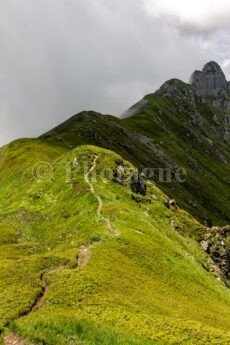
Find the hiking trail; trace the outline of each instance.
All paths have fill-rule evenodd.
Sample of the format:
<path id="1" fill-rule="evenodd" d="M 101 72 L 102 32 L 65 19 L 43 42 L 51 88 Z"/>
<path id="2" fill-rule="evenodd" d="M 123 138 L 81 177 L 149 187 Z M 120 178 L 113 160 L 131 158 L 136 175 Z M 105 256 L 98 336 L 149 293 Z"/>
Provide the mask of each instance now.
<path id="1" fill-rule="evenodd" d="M 93 160 L 92 164 L 90 168 L 84 176 L 85 181 L 89 186 L 92 194 L 96 199 L 98 203 L 97 214 L 97 218 L 99 222 L 100 219 L 103 220 L 108 230 L 113 232 L 113 235 L 117 236 L 120 235 L 120 231 L 118 229 L 114 229 L 111 223 L 109 218 L 102 217 L 103 200 L 102 199 L 96 192 L 94 187 L 92 183 L 90 182 L 89 177 L 89 176 L 93 171 L 96 167 L 98 156 L 95 156 Z"/>
<path id="2" fill-rule="evenodd" d="M 98 205 L 96 213 L 98 221 L 103 220 L 105 224 L 107 229 L 112 232 L 113 236 L 119 236 L 121 232 L 118 230 L 113 228 L 109 218 L 102 217 L 103 200 L 96 192 L 94 187 L 89 178 L 90 175 L 96 167 L 98 156 L 94 156 L 91 166 L 88 170 L 84 175 L 84 180 L 89 186 L 90 191 L 92 195 L 97 199 Z M 29 315 L 35 308 L 40 307 L 48 291 L 48 284 L 45 278 L 45 275 L 59 270 L 64 267 L 57 267 L 47 271 L 43 271 L 40 276 L 42 284 L 41 292 L 37 296 L 33 304 L 29 309 L 28 312 L 24 313 L 23 316 Z M 87 265 L 91 258 L 91 251 L 92 247 L 100 243 L 100 241 L 94 241 L 92 244 L 86 245 L 80 247 L 79 252 L 76 258 L 77 262 L 77 268 L 82 268 Z M 29 343 L 12 333 L 10 333 L 4 337 L 4 345 L 29 345 Z"/>

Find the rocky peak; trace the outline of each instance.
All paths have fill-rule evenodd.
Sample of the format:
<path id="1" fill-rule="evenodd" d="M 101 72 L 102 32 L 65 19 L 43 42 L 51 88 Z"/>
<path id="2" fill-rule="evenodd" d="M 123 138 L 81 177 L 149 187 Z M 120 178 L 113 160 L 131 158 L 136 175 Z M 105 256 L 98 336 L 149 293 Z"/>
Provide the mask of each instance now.
<path id="1" fill-rule="evenodd" d="M 170 98 L 175 99 L 178 111 L 186 113 L 191 124 L 202 126 L 204 120 L 200 112 L 200 106 L 204 103 L 209 106 L 214 115 L 213 120 L 213 129 L 217 132 L 220 137 L 226 141 L 228 141 L 230 137 L 230 81 L 227 81 L 225 76 L 220 66 L 216 62 L 212 61 L 205 65 L 202 71 L 197 70 L 192 74 L 190 83 L 187 84 L 178 79 L 172 79 L 165 82 L 155 94 L 158 96 L 165 98 Z M 215 112 L 219 113 L 220 110 L 224 115 L 218 117 Z"/>
<path id="2" fill-rule="evenodd" d="M 183 100 L 188 100 L 192 102 L 193 104 L 195 101 L 195 93 L 191 86 L 178 79 L 173 79 L 166 81 L 160 88 L 160 89 L 156 91 L 156 95 L 161 96 L 159 97 L 177 98 Z"/>
<path id="3" fill-rule="evenodd" d="M 230 85 L 227 81 L 223 72 L 220 66 L 216 62 L 212 61 L 205 65 L 202 71 L 196 71 L 192 74 L 191 79 L 191 85 L 195 88 L 198 95 L 202 97 L 210 97 L 208 96 L 217 97 L 226 97 L 230 96 Z"/>

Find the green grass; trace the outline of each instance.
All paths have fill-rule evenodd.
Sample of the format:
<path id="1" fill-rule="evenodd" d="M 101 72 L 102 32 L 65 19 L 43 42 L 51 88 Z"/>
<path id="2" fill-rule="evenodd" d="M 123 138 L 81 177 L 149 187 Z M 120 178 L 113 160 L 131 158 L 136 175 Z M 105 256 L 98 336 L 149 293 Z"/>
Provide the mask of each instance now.
<path id="1" fill-rule="evenodd" d="M 131 188 L 127 183 L 123 185 L 107 179 L 105 174 L 102 178 L 101 171 L 106 167 L 116 171 L 118 161 L 122 163 L 126 170 L 131 169 L 132 165 L 113 152 L 91 146 L 81 146 L 70 151 L 63 143 L 54 145 L 50 141 L 29 139 L 16 142 L 2 149 L 0 156 L 4 161 L 1 179 L 4 183 L 4 187 L 1 191 L 0 230 L 0 279 L 1 283 L 0 296 L 0 330 L 6 333 L 12 331 L 36 344 L 59 345 L 82 344 L 86 345 L 97 344 L 135 345 L 162 344 L 229 344 L 230 338 L 229 328 L 230 296 L 229 291 L 222 282 L 217 281 L 215 275 L 204 270 L 203 266 L 206 262 L 207 258 L 198 241 L 206 229 L 186 212 L 178 208 L 167 209 L 163 203 L 167 198 L 161 190 L 148 181 L 148 194 L 138 202 L 133 200 Z M 113 227 L 121 231 L 120 236 L 115 236 L 108 230 L 103 221 L 97 219 L 96 212 L 98 205 L 84 179 L 84 167 L 89 167 L 95 154 L 99 156 L 96 167 L 97 181 L 93 182 L 95 190 L 104 202 L 102 217 L 109 217 Z M 52 162 L 54 174 L 50 180 L 35 180 L 32 173 L 32 166 L 40 160 Z M 76 259 L 80 246 L 95 243 L 89 263 L 83 268 L 76 268 Z M 45 278 L 49 287 L 41 306 L 29 311 L 41 289 L 40 274 L 45 271 Z M 173 219 L 179 230 L 178 232 L 170 223 Z M 78 162 L 79 169 L 75 169 L 73 161 Z"/>
<path id="2" fill-rule="evenodd" d="M 35 327 L 36 331 L 31 337 L 31 340 L 35 342 L 46 343 L 49 338 L 49 343 L 54 345 L 58 344 L 89 345 L 95 344 L 102 345 L 144 345 L 148 343 L 147 341 L 133 338 L 132 336 L 125 336 L 102 327 L 96 324 L 74 318 L 71 314 L 63 316 L 64 315 L 55 311 L 55 316 L 49 315 L 49 317 L 45 316 L 41 317 L 38 325 L 36 319 L 31 321 L 30 330 L 32 334 Z M 11 331 L 17 331 L 17 326 L 13 323 L 11 327 Z M 28 329 L 25 330 L 25 336 L 28 332 Z"/>

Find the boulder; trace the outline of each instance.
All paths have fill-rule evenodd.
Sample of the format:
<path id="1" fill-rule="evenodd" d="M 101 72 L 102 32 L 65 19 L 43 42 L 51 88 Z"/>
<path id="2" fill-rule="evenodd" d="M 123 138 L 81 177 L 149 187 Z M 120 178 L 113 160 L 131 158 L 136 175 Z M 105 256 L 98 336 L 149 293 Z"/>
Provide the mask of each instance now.
<path id="1" fill-rule="evenodd" d="M 209 246 L 208 242 L 203 240 L 202 242 L 201 240 L 201 245 L 204 251 L 207 252 L 208 252 Z"/>
<path id="2" fill-rule="evenodd" d="M 140 194 L 144 196 L 146 195 L 147 189 L 146 182 L 144 176 L 138 172 L 132 177 L 131 182 L 132 191 L 137 194 Z"/>
<path id="3" fill-rule="evenodd" d="M 230 278 L 230 252 L 229 241 L 230 227 L 226 226 L 222 228 L 218 227 L 213 227 L 208 230 L 204 237 L 204 241 L 201 241 L 201 245 L 203 249 L 206 253 L 210 254 L 209 260 L 212 260 L 213 265 L 211 265 L 212 271 L 217 271 L 212 269 L 214 264 L 218 268 L 219 272 L 218 274 L 222 277 L 228 279 Z"/>

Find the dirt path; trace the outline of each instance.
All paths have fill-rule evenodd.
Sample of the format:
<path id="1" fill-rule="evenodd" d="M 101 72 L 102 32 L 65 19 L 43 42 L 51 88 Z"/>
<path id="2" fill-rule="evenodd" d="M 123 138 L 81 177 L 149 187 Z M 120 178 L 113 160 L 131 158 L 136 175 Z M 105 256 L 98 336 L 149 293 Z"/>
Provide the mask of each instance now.
<path id="1" fill-rule="evenodd" d="M 89 176 L 93 171 L 96 167 L 96 163 L 97 163 L 98 156 L 95 156 L 93 160 L 92 164 L 90 168 L 84 176 L 85 182 L 89 185 L 90 189 L 90 190 L 93 195 L 97 200 L 98 204 L 97 213 L 97 217 L 100 218 L 101 216 L 101 211 L 103 207 L 103 202 L 101 198 L 95 191 L 93 184 L 90 182 L 89 177 Z"/>
<path id="2" fill-rule="evenodd" d="M 96 199 L 98 203 L 97 214 L 97 218 L 98 220 L 102 219 L 105 223 L 106 227 L 112 234 L 112 236 L 119 236 L 121 232 L 118 230 L 113 228 L 109 218 L 103 218 L 102 215 L 103 201 L 101 197 L 97 194 L 92 183 L 90 182 L 89 177 L 90 175 L 96 167 L 98 156 L 95 156 L 91 165 L 90 169 L 85 173 L 84 177 L 85 181 L 89 186 L 92 194 Z M 40 275 L 40 279 L 42 283 L 42 287 L 41 291 L 34 301 L 34 303 L 29 310 L 24 316 L 30 314 L 36 307 L 40 307 L 42 303 L 44 298 L 48 291 L 48 284 L 45 278 L 45 274 L 60 270 L 61 266 L 44 272 Z M 92 247 L 101 242 L 100 241 L 96 241 L 91 244 L 85 246 L 81 246 L 79 252 L 77 256 L 77 267 L 82 268 L 87 265 L 91 258 L 91 251 Z M 11 333 L 4 337 L 4 345 L 30 345 L 26 341 L 12 333 Z"/>
<path id="3" fill-rule="evenodd" d="M 4 345 L 29 345 L 29 343 L 25 342 L 26 341 L 22 339 L 11 333 L 7 335 L 4 339 Z"/>
<path id="4" fill-rule="evenodd" d="M 45 279 L 44 276 L 46 272 L 43 272 L 40 277 L 40 279 L 42 282 L 42 288 L 41 292 L 37 297 L 34 303 L 34 307 L 33 305 L 31 312 L 33 310 L 35 306 L 37 306 L 41 304 L 44 296 L 47 293 L 48 289 L 48 284 Z"/>
<path id="5" fill-rule="evenodd" d="M 42 288 L 40 293 L 37 297 L 33 305 L 28 313 L 28 314 L 33 311 L 34 308 L 40 306 L 42 303 L 44 297 L 48 291 L 48 284 L 45 278 L 45 275 L 54 272 L 56 272 L 65 267 L 63 266 L 59 266 L 61 267 L 58 267 L 51 269 L 47 271 L 43 271 L 40 276 L 40 279 L 42 283 Z"/>
<path id="6" fill-rule="evenodd" d="M 97 212 L 97 216 L 98 220 L 102 219 L 104 222 L 108 230 L 113 233 L 114 236 L 116 236 L 120 235 L 121 232 L 117 229 L 114 229 L 111 223 L 109 218 L 104 218 L 101 216 L 103 205 L 103 201 L 101 197 L 97 194 L 92 183 L 90 182 L 89 177 L 89 176 L 93 171 L 96 167 L 98 156 L 95 156 L 94 158 L 91 166 L 87 173 L 84 176 L 85 182 L 89 185 L 90 189 L 90 190 L 93 195 L 97 200 L 98 204 Z"/>
<path id="7" fill-rule="evenodd" d="M 98 220 L 102 219 L 104 222 L 108 230 L 113 233 L 114 237 L 120 235 L 120 231 L 113 228 L 112 226 L 109 218 L 103 218 L 102 215 L 103 201 L 101 197 L 97 194 L 94 187 L 89 178 L 90 175 L 96 167 L 98 156 L 95 156 L 92 162 L 91 166 L 84 176 L 85 181 L 89 186 L 90 191 L 92 194 L 96 199 L 98 203 L 97 214 L 97 218 Z M 98 242 L 95 242 L 90 245 L 82 246 L 79 251 L 77 258 L 78 263 L 78 267 L 81 268 L 87 265 L 90 260 L 91 256 L 91 251 L 92 247 L 99 243 L 100 243 L 100 241 L 96 241 Z"/>
<path id="8" fill-rule="evenodd" d="M 23 316 L 25 316 L 29 314 L 33 311 L 35 307 L 40 305 L 41 304 L 44 297 L 48 290 L 48 285 L 45 279 L 44 280 L 44 276 L 46 272 L 42 272 L 41 276 L 40 274 L 40 279 L 42 283 L 42 287 L 41 291 L 37 296 L 33 304 L 26 313 L 23 314 Z M 28 345 L 28 343 L 24 340 L 23 339 L 16 336 L 15 334 L 11 333 L 7 335 L 3 338 L 4 345 Z"/>
<path id="9" fill-rule="evenodd" d="M 40 279 L 42 283 L 42 287 L 41 291 L 37 296 L 33 304 L 26 313 L 23 314 L 23 316 L 25 316 L 31 313 L 35 308 L 40 306 L 41 305 L 44 298 L 44 297 L 48 291 L 48 284 L 46 280 L 45 279 L 45 274 L 53 272 L 55 272 L 61 269 L 63 267 L 57 267 L 47 271 L 43 271 L 40 276 Z M 12 333 L 6 335 L 3 340 L 4 341 L 4 345 L 29 345 L 26 341 Z"/>

